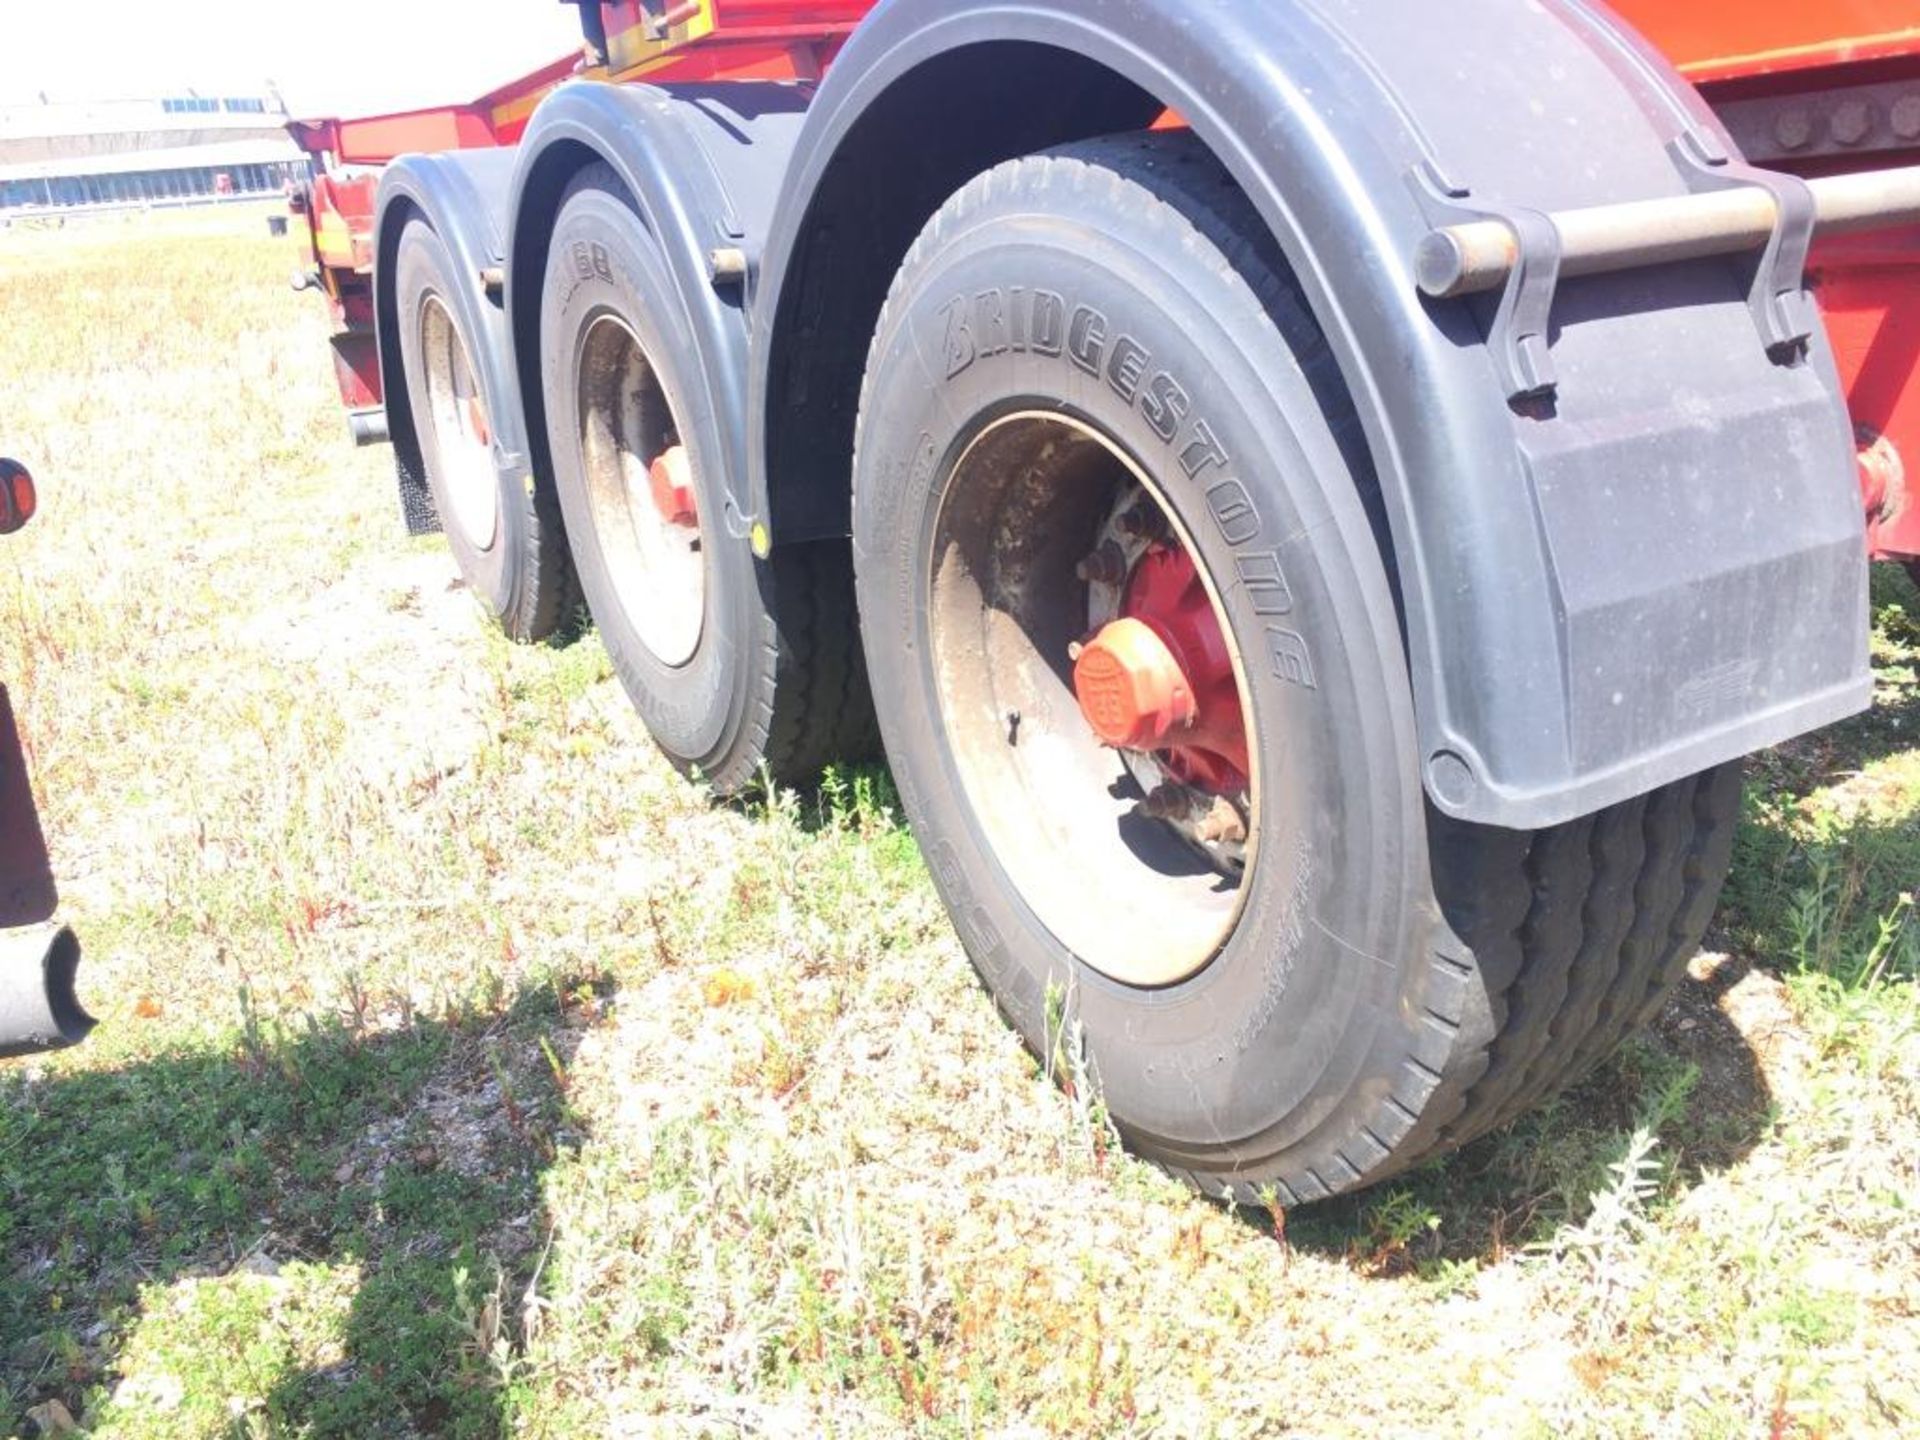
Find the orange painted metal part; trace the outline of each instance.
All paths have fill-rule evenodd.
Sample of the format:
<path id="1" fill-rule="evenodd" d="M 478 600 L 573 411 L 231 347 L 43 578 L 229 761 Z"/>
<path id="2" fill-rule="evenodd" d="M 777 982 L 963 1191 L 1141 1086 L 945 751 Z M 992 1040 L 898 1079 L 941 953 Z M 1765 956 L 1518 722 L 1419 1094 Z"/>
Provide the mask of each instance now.
<path id="1" fill-rule="evenodd" d="M 1909 475 L 1909 468 L 1920 460 L 1920 226 L 1903 230 L 1829 238 L 1816 246 L 1809 267 L 1861 444 L 1861 482 L 1867 517 L 1869 547 L 1877 558 L 1920 559 L 1920 475 Z"/>
<path id="2" fill-rule="evenodd" d="M 604 5 L 610 68 L 588 72 L 586 78 L 611 82 L 692 83 L 745 79 L 815 80 L 876 0 L 704 0 L 672 7 L 674 22 L 660 35 L 631 0 Z M 354 119 L 318 119 L 292 122 L 288 129 L 308 153 L 330 155 L 337 164 L 381 165 L 403 154 L 506 145 L 518 141 L 540 99 L 577 74 L 578 58 L 570 54 L 504 84 L 473 101 Z"/>
<path id="3" fill-rule="evenodd" d="M 1141 620 L 1128 615 L 1107 624 L 1081 651 L 1074 664 L 1074 687 L 1082 713 L 1098 737 L 1113 748 L 1154 751 L 1170 743 L 1178 731 L 1192 724 L 1197 711 L 1191 688 L 1175 656 L 1157 632 Z"/>
<path id="4" fill-rule="evenodd" d="M 1217 795 L 1244 793 L 1251 767 L 1245 720 L 1228 643 L 1211 599 L 1188 552 L 1178 542 L 1153 545 L 1140 557 L 1127 581 L 1120 618 L 1108 624 L 1081 649 L 1074 666 L 1075 695 L 1090 726 L 1103 742 L 1116 748 L 1152 752 L 1176 781 Z"/>
<path id="5" fill-rule="evenodd" d="M 478 395 L 467 397 L 465 404 L 464 424 L 468 433 L 474 441 L 483 446 L 490 446 L 492 435 L 484 404 Z"/>
<path id="6" fill-rule="evenodd" d="M 371 170 L 405 154 L 492 147 L 518 142 L 541 98 L 576 76 L 578 58 L 569 54 L 469 102 L 353 119 L 322 118 L 288 123 L 295 142 L 317 162 L 320 171 L 291 207 L 305 216 L 313 266 L 334 310 L 336 366 L 343 402 L 352 410 L 381 404 L 377 358 L 372 345 L 372 274 L 378 173 Z M 876 0 L 695 0 L 670 7 L 665 34 L 656 33 L 633 0 L 604 5 L 609 49 L 615 69 L 590 71 L 582 79 L 601 82 L 697 83 L 728 80 L 815 80 Z"/>
<path id="7" fill-rule="evenodd" d="M 1920 480 L 1907 478 L 1908 457 L 1920 457 L 1920 227 L 1822 239 L 1811 253 L 1807 272 L 1826 324 L 1860 444 L 1860 479 L 1870 552 L 1878 559 L 1920 558 L 1920 506 L 1911 497 Z M 1703 90 L 1710 105 L 1718 97 L 1811 94 L 1868 80 L 1920 77 L 1920 0 L 1610 0 L 1614 8 Z M 1855 170 L 1908 162 L 1883 152 L 1866 152 L 1820 163 L 1826 170 Z"/>
<path id="8" fill-rule="evenodd" d="M 1869 537 L 1878 556 L 1920 557 L 1920 504 L 1910 504 L 1902 457 L 1920 454 L 1920 229 L 1820 243 L 1809 266 L 1863 442 L 1862 484 L 1869 511 Z M 1812 71 L 1821 84 L 1847 83 L 1848 67 L 1904 61 L 1920 74 L 1920 0 L 1610 0 L 1614 8 L 1712 98 L 1718 85 L 1793 87 Z M 663 83 L 753 79 L 816 80 L 877 0 L 701 0 L 669 6 L 667 31 L 659 34 L 633 0 L 604 5 L 612 70 L 591 72 L 590 79 Z M 540 99 L 574 76 L 578 62 L 569 54 L 467 103 L 356 119 L 295 122 L 288 128 L 306 151 L 335 165 L 377 166 L 405 153 L 493 146 L 517 142 Z M 377 176 L 324 174 L 314 181 L 306 208 L 314 260 L 340 323 L 353 331 L 370 331 L 373 205 Z M 355 406 L 379 402 L 367 383 L 370 366 L 357 351 L 339 356 L 343 394 Z M 1168 110 L 1152 128 L 1182 128 L 1185 120 Z"/>
<path id="9" fill-rule="evenodd" d="M 697 506 L 689 453 L 684 445 L 675 445 L 662 452 L 649 467 L 649 480 L 651 495 L 656 508 L 664 520 L 670 525 L 691 526 L 697 524 Z"/>
<path id="10" fill-rule="evenodd" d="M 371 273 L 373 258 L 372 230 L 378 177 L 367 175 L 344 177 L 322 173 L 312 183 L 302 202 L 309 224 L 309 237 L 313 258 L 325 277 L 328 272 Z"/>
<path id="11" fill-rule="evenodd" d="M 1697 83 L 1920 54 L 1920 7 L 1911 0 L 1611 0 L 1612 7 Z"/>

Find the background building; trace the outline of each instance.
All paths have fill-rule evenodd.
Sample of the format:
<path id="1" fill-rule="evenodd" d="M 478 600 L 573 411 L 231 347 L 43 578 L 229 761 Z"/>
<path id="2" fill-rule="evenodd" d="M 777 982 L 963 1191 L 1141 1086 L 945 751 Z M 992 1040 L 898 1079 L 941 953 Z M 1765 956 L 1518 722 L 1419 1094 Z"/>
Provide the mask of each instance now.
<path id="1" fill-rule="evenodd" d="M 54 101 L 0 106 L 0 215 L 60 210 L 191 203 L 278 192 L 287 180 L 306 176 L 307 162 L 283 129 L 286 113 L 277 96 L 243 95 L 202 96 L 190 93 L 149 99 L 79 102 Z"/>

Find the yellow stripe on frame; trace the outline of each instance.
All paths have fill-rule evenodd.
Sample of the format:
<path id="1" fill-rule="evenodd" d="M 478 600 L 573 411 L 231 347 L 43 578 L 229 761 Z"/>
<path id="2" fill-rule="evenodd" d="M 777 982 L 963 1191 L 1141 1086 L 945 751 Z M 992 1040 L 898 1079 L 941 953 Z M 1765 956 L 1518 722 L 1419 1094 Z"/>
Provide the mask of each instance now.
<path id="1" fill-rule="evenodd" d="M 669 28 L 665 38 L 653 39 L 646 34 L 644 25 L 633 27 L 609 38 L 609 69 L 616 80 L 628 79 L 643 66 L 649 67 L 667 53 L 683 44 L 710 36 L 715 30 L 713 7 L 702 0 L 699 10 L 686 20 Z"/>

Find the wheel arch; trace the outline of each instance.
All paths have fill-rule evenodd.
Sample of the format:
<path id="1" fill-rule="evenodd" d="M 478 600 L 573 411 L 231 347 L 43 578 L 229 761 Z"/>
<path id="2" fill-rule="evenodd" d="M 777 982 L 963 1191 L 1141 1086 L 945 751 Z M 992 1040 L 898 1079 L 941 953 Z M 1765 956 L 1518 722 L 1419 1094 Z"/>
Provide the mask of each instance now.
<path id="1" fill-rule="evenodd" d="M 698 380 L 716 411 L 726 444 L 727 488 L 733 501 L 727 523 L 744 534 L 745 421 L 750 273 L 743 286 L 716 279 L 711 259 L 715 249 L 756 245 L 797 131 L 805 100 L 789 87 L 755 82 L 726 85 L 661 87 L 582 84 L 563 86 L 538 107 L 520 143 L 512 181 L 505 282 L 515 364 L 536 470 L 550 470 L 540 344 L 541 305 L 552 235 L 567 185 L 586 167 L 600 162 L 612 167 L 644 227 L 665 255 L 688 331 L 695 337 Z"/>
<path id="2" fill-rule="evenodd" d="M 379 188 L 376 213 L 375 312 L 384 408 L 403 488 L 413 485 L 419 502 L 432 509 L 402 356 L 395 261 L 401 237 L 411 220 L 424 220 L 446 247 L 455 271 L 451 300 L 477 376 L 485 390 L 496 466 L 503 474 L 524 475 L 529 467 L 526 423 L 504 315 L 483 281 L 483 272 L 501 264 L 501 232 L 512 165 L 506 152 L 478 151 L 401 157 L 385 170 Z"/>
<path id="3" fill-rule="evenodd" d="M 1513 405 L 1487 307 L 1421 299 L 1411 265 L 1417 242 L 1458 208 L 1541 211 L 1685 193 L 1692 183 L 1680 148 L 1731 149 L 1698 95 L 1638 39 L 1588 0 L 1526 6 L 1463 0 L 1438 24 L 1422 4 L 1235 0 L 1207 8 L 1205 25 L 1103 0 L 897 0 L 871 14 L 819 86 L 761 258 L 750 408 L 753 512 L 770 520 L 775 543 L 848 532 L 847 474 L 865 349 L 892 273 L 924 221 L 958 185 L 1001 159 L 1178 112 L 1244 189 L 1298 276 L 1354 399 L 1386 503 L 1428 794 L 1446 814 L 1523 829 L 1558 823 L 1852 711 L 1865 695 L 1863 576 L 1849 494 L 1852 449 L 1823 336 L 1813 336 L 1810 363 L 1789 370 L 1766 360 L 1735 267 L 1697 264 L 1581 286 L 1581 343 L 1556 327 L 1565 411 L 1625 430 L 1599 445 Z M 1569 518 L 1547 512 L 1553 487 L 1593 478 L 1600 464 L 1673 474 L 1661 447 L 1678 447 L 1694 509 L 1677 515 L 1673 499 L 1618 518 L 1593 555 L 1568 554 Z M 1700 521 L 1701 493 L 1743 494 L 1767 447 L 1787 444 L 1808 461 L 1772 516 L 1685 552 L 1673 527 Z M 1718 404 L 1750 421 L 1751 443 L 1718 442 L 1719 418 L 1654 407 L 1696 361 L 1661 343 L 1711 313 L 1712 342 L 1738 358 Z M 1664 639 L 1682 658 L 1766 679 L 1738 693 L 1674 702 L 1681 675 L 1657 658 Z M 1624 622 L 1647 633 L 1608 639 L 1610 569 L 1621 566 L 1650 598 Z M 1580 650 L 1602 650 L 1616 715 L 1595 714 Z M 1818 638 L 1808 634 L 1802 605 L 1763 599 L 1785 583 L 1822 598 Z M 1599 133 L 1609 144 L 1568 164 L 1570 146 Z M 1460 74 L 1475 76 L 1474 104 L 1460 104 Z M 1454 53 L 1456 67 L 1433 64 L 1436 45 Z"/>

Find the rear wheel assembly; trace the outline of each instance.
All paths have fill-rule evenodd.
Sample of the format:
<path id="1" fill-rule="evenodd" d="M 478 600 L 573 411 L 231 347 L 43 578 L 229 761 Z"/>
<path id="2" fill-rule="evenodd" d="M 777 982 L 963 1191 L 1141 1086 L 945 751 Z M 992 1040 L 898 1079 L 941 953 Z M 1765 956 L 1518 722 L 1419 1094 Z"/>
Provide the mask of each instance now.
<path id="1" fill-rule="evenodd" d="M 1366 1184 L 1505 1121 L 1605 1055 L 1665 994 L 1704 932 L 1728 859 L 1739 772 L 1730 766 L 1566 825 L 1528 834 L 1462 825 L 1429 809 L 1419 782 L 1409 682 L 1358 428 L 1324 340 L 1263 227 L 1228 178 L 1189 135 L 1167 134 L 1093 141 L 1006 164 L 969 184 L 929 223 L 897 277 L 870 354 L 855 460 L 855 544 L 864 634 L 889 760 L 935 879 L 981 977 L 1035 1050 L 1046 1047 L 1052 994 L 1076 1017 L 1107 1109 L 1132 1147 L 1213 1193 L 1304 1202 Z"/>
<path id="2" fill-rule="evenodd" d="M 641 223 L 613 170 L 599 163 L 582 170 L 563 198 L 552 235 L 542 310 L 542 371 L 549 444 L 573 557 L 590 610 L 623 684 L 658 744 L 675 764 L 726 794 L 753 785 L 764 773 L 781 782 L 804 782 L 832 761 L 871 751 L 876 740 L 853 612 L 851 561 L 845 541 L 783 547 L 768 561 L 756 561 L 720 470 L 725 450 L 713 403 L 693 359 L 699 355 L 660 248 Z"/>
<path id="3" fill-rule="evenodd" d="M 557 503 L 547 490 L 502 474 L 495 457 L 489 401 L 479 377 L 454 288 L 457 271 L 443 241 L 424 219 L 414 218 L 403 229 L 396 252 L 396 299 L 408 396 L 429 485 L 451 550 L 463 577 L 510 637 L 524 641 L 541 640 L 560 628 L 577 602 Z"/>

